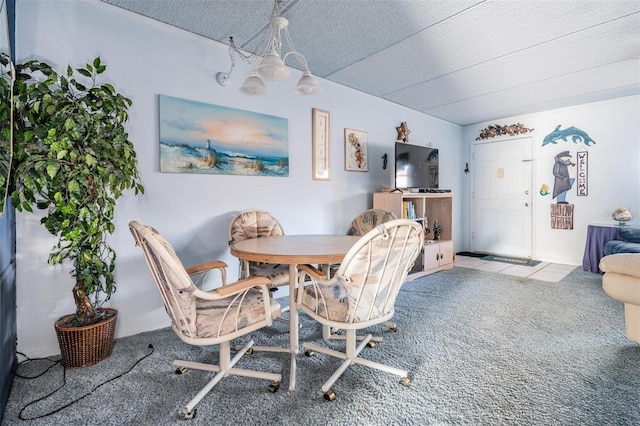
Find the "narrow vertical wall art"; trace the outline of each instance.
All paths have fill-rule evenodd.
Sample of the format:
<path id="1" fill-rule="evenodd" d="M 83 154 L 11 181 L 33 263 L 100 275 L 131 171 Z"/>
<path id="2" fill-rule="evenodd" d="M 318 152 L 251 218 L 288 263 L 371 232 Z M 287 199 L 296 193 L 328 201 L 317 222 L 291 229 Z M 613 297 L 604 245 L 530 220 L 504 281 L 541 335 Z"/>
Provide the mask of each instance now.
<path id="1" fill-rule="evenodd" d="M 577 158 L 577 196 L 588 196 L 588 151 L 584 150 L 580 150 L 576 152 Z"/>
<path id="2" fill-rule="evenodd" d="M 329 111 L 313 108 L 312 113 L 312 180 L 330 180 L 330 165 L 329 161 L 330 147 L 330 115 Z"/>

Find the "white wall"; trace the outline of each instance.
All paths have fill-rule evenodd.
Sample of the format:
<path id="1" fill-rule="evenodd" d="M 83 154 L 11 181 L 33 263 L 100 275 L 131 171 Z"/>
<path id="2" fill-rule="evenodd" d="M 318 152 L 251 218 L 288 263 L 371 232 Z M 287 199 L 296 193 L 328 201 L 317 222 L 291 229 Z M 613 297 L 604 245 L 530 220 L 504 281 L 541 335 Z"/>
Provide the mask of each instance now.
<path id="1" fill-rule="evenodd" d="M 617 206 L 627 206 L 636 216 L 631 224 L 640 225 L 640 96 L 630 96 L 605 101 L 533 114 L 507 118 L 465 127 L 463 131 L 465 143 L 472 145 L 481 130 L 492 124 L 509 125 L 521 122 L 526 128 L 533 128 L 533 203 L 532 219 L 533 235 L 533 258 L 552 262 L 581 265 L 588 225 L 594 223 L 616 224 L 610 216 Z M 574 205 L 574 230 L 550 229 L 550 204 L 557 201 L 550 195 L 542 196 L 539 191 L 543 183 L 553 189 L 553 178 L 552 171 L 555 155 L 562 151 L 569 150 L 575 163 L 577 149 L 586 149 L 588 153 L 588 196 L 577 196 L 575 184 L 567 197 L 567 201 Z M 545 137 L 559 125 L 564 129 L 573 126 L 586 132 L 596 143 L 589 146 L 569 140 L 542 146 Z M 469 222 L 465 221 L 462 226 L 465 237 L 469 242 Z M 470 197 L 461 203 L 469 205 Z M 507 135 L 492 140 L 508 139 Z"/>
<path id="2" fill-rule="evenodd" d="M 228 70 L 230 64 L 227 47 L 97 1 L 66 1 L 33 0 L 16 3 L 16 58 L 19 63 L 37 57 L 59 70 L 89 62 L 98 54 L 107 66 L 106 79 L 133 102 L 127 128 L 139 156 L 141 177 L 146 188 L 146 195 L 138 197 L 129 194 L 119 201 L 116 217 L 116 232 L 109 241 L 118 253 L 116 277 L 118 289 L 109 305 L 119 310 L 118 337 L 167 326 L 168 321 L 139 249 L 135 247 L 126 223 L 134 219 L 156 227 L 173 244 L 186 265 L 215 258 L 228 262 L 230 279 L 235 279 L 237 261 L 229 253 L 227 242 L 228 223 L 235 212 L 247 208 L 263 208 L 278 217 L 288 233 L 344 233 L 346 226 L 357 213 L 371 207 L 371 193 L 392 184 L 393 161 L 387 170 L 383 170 L 381 157 L 386 152 L 392 160 L 397 125 L 406 120 L 411 131 L 411 143 L 422 145 L 430 143 L 440 150 L 440 185 L 459 193 L 465 189 L 464 163 L 469 160 L 461 127 L 323 80 L 324 93 L 311 97 L 300 97 L 291 92 L 299 74 L 295 69 L 290 81 L 268 85 L 271 93 L 265 98 L 246 98 L 236 90 L 249 71 L 247 65 L 238 61 L 231 85 L 225 88 L 215 82 L 215 72 Z M 289 120 L 290 173 L 289 178 L 177 174 L 159 173 L 158 116 L 158 94 L 163 94 L 283 117 Z M 17 272 L 18 350 L 31 357 L 59 353 L 52 324 L 56 318 L 74 311 L 71 289 L 73 284 L 67 268 L 48 266 L 46 257 L 55 241 L 39 223 L 39 215 L 17 214 Z M 311 180 L 311 108 L 327 109 L 331 114 L 331 181 L 323 182 Z M 343 131 L 345 127 L 368 131 L 370 165 L 367 173 L 345 172 L 343 166 Z M 455 229 L 462 229 L 461 200 L 455 200 Z M 455 246 L 464 246 L 462 232 L 455 234 Z"/>

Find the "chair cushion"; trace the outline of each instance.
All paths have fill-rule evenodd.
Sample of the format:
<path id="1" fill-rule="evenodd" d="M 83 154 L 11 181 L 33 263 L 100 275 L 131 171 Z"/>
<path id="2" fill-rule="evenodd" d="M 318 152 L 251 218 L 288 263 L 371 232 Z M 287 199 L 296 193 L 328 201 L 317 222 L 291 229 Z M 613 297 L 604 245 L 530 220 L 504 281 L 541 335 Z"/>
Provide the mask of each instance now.
<path id="1" fill-rule="evenodd" d="M 267 212 L 259 211 L 247 211 L 239 214 L 232 222 L 230 228 L 230 241 L 235 242 L 253 238 L 284 235 L 284 231 L 278 221 Z"/>
<path id="2" fill-rule="evenodd" d="M 275 287 L 289 284 L 289 265 L 273 264 L 255 264 L 251 263 L 249 268 L 250 274 L 269 278 L 272 282 L 267 287 Z"/>
<path id="3" fill-rule="evenodd" d="M 315 286 L 311 285 L 305 286 L 301 303 L 319 315 L 332 321 L 347 322 L 349 317 L 349 303 L 346 289 L 340 280 L 335 285 L 331 286 L 319 285 Z"/>
<path id="4" fill-rule="evenodd" d="M 242 305 L 237 299 L 233 304 L 229 305 L 229 299 L 215 301 L 199 299 L 196 300 L 196 334 L 198 338 L 216 337 L 234 332 L 266 319 L 263 297 L 261 292 L 249 292 L 242 300 Z M 278 302 L 271 299 L 272 320 L 281 315 L 281 308 Z"/>

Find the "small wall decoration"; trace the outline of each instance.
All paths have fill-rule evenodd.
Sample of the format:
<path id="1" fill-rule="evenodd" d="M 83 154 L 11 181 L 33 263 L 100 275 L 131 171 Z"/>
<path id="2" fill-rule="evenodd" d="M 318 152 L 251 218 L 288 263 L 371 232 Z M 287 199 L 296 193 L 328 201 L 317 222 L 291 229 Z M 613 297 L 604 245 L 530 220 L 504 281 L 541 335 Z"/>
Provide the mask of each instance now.
<path id="1" fill-rule="evenodd" d="M 536 130 L 532 128 L 527 128 L 521 123 L 517 123 L 515 124 L 502 126 L 498 125 L 490 125 L 486 128 L 481 130 L 479 135 L 475 140 L 479 140 L 491 138 L 498 136 L 507 135 L 512 136 L 520 134 L 525 134 Z"/>
<path id="2" fill-rule="evenodd" d="M 577 144 L 581 142 L 588 146 L 596 143 L 586 132 L 577 128 L 573 126 L 569 127 L 565 129 L 561 130 L 561 125 L 558 125 L 553 131 L 546 136 L 543 141 L 542 146 L 549 144 L 557 144 L 561 140 L 567 143 L 567 138 L 571 138 L 573 142 Z"/>
<path id="3" fill-rule="evenodd" d="M 551 229 L 558 229 L 573 230 L 573 219 L 574 205 L 570 204 L 551 204 Z"/>
<path id="4" fill-rule="evenodd" d="M 397 132 L 398 132 L 397 140 L 400 140 L 406 143 L 410 142 L 409 141 L 409 135 L 411 131 L 409 130 L 406 122 L 401 122 L 400 126 L 396 127 Z"/>
<path id="5" fill-rule="evenodd" d="M 159 99 L 160 113 L 160 171 L 171 173 L 217 174 L 230 175 L 274 176 L 285 177 L 289 175 L 288 136 L 288 119 L 168 96 L 160 95 Z"/>
<path id="6" fill-rule="evenodd" d="M 570 189 L 572 188 L 575 181 L 574 173 L 572 169 L 576 164 L 572 162 L 572 156 L 569 151 L 561 151 L 556 155 L 552 173 L 554 177 L 554 182 L 552 198 L 556 199 L 556 204 L 551 204 L 551 229 L 573 229 L 573 223 L 574 205 L 566 201 L 566 197 Z"/>
<path id="7" fill-rule="evenodd" d="M 345 138 L 345 171 L 361 171 L 365 172 L 368 171 L 367 146 L 367 132 L 363 131 L 345 128 L 344 130 Z"/>
<path id="8" fill-rule="evenodd" d="M 567 192 L 571 189 L 575 181 L 575 177 L 572 177 L 573 173 L 570 174 L 569 167 L 575 167 L 576 164 L 571 161 L 572 155 L 567 151 L 562 151 L 555 156 L 555 162 L 553 168 L 554 181 L 553 194 L 553 198 L 557 199 L 557 204 L 567 204 L 566 199 Z"/>
<path id="9" fill-rule="evenodd" d="M 542 184 L 540 189 L 539 192 L 541 196 L 546 196 L 550 194 L 549 189 L 549 185 L 547 184 Z"/>
<path id="10" fill-rule="evenodd" d="M 313 108 L 312 113 L 312 180 L 330 180 L 329 154 L 330 152 L 330 113 L 324 110 Z"/>
<path id="11" fill-rule="evenodd" d="M 577 196 L 588 196 L 588 152 L 585 150 L 580 150 L 576 152 L 577 158 Z"/>

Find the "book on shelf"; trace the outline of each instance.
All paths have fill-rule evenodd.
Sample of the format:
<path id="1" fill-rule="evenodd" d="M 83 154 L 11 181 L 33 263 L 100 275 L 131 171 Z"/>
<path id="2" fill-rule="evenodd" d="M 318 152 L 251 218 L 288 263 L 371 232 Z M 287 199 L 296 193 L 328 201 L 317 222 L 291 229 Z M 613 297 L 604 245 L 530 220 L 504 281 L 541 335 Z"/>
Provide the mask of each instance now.
<path id="1" fill-rule="evenodd" d="M 403 217 L 405 218 L 412 219 L 416 219 L 415 204 L 413 201 L 409 200 L 405 201 L 403 201 Z"/>

